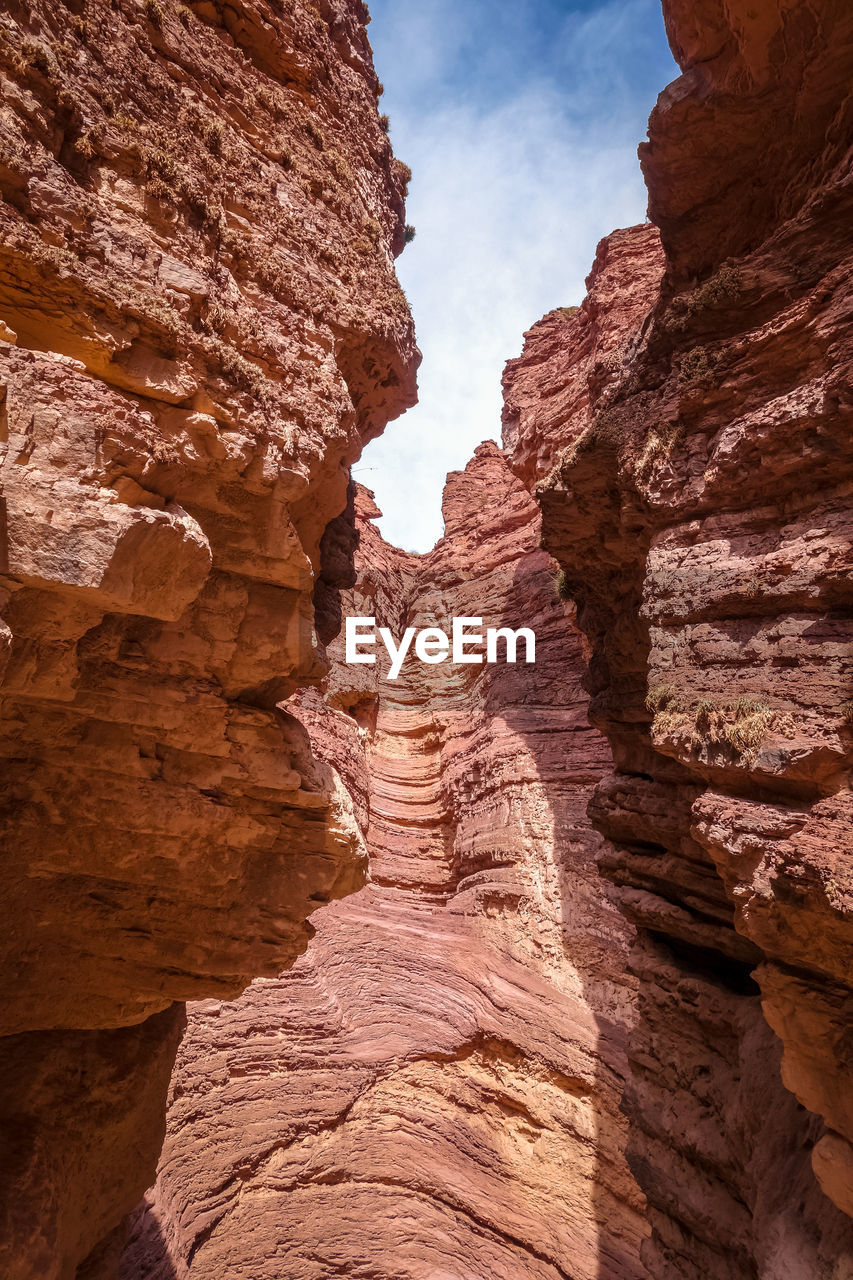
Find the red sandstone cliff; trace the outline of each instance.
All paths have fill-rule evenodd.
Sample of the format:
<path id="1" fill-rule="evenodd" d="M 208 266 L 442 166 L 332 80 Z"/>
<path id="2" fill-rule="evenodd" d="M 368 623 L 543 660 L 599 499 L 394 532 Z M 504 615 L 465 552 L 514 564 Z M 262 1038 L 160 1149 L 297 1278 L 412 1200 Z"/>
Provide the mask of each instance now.
<path id="1" fill-rule="evenodd" d="M 853 16 L 848 4 L 667 6 L 670 33 L 686 72 L 660 99 L 642 155 L 664 257 L 645 228 L 603 242 L 582 312 L 538 326 L 508 376 L 508 439 L 535 440 L 545 544 L 559 560 L 594 648 L 588 681 L 592 718 L 612 743 L 615 773 L 597 788 L 590 813 L 613 845 L 603 861 L 625 913 L 639 928 L 630 967 L 640 981 L 639 1020 L 630 1038 L 629 1161 L 648 1199 L 653 1235 L 643 1254 L 657 1280 L 739 1276 L 843 1276 L 853 1269 L 853 1232 L 838 1208 L 853 1212 L 853 1125 L 849 1111 L 851 995 L 850 877 L 851 489 L 850 303 Z M 644 281 L 645 315 L 618 352 L 593 355 L 602 274 L 630 259 L 622 276 Z"/>
<path id="2" fill-rule="evenodd" d="M 820 1189 L 833 1190 L 827 1137 L 784 1085 L 779 1043 L 761 1012 L 762 952 L 747 935 L 708 848 L 697 839 L 696 813 L 726 814 L 725 797 L 649 740 L 648 634 L 642 589 L 627 571 L 650 554 L 619 468 L 644 476 L 671 466 L 681 431 L 649 431 L 635 451 L 617 429 L 613 378 L 630 378 L 643 359 L 647 315 L 657 307 L 666 263 L 655 228 L 617 232 L 601 244 L 582 309 L 554 313 L 536 326 L 506 376 L 505 457 L 488 445 L 447 485 L 445 536 L 428 557 L 412 557 L 385 546 L 368 521 L 373 509 L 362 493 L 356 509 L 358 578 L 337 602 L 337 614 L 375 615 L 395 632 L 465 614 L 536 628 L 540 643 L 536 668 L 405 667 L 400 682 L 377 681 L 372 668 L 345 666 L 338 639 L 324 700 L 300 698 L 299 717 L 347 781 L 371 855 L 372 887 L 322 913 L 311 952 L 277 982 L 256 982 L 237 1004 L 194 1008 L 176 1073 L 163 1161 L 122 1263 L 125 1280 L 228 1276 L 241 1263 L 258 1275 L 368 1274 L 377 1276 L 498 1275 L 843 1280 L 853 1263 L 853 1226 Z M 584 650 L 569 607 L 556 606 L 553 570 L 539 551 L 537 515 L 525 492 L 538 483 L 547 537 L 565 565 L 560 591 L 577 595 L 595 650 Z M 725 732 L 750 733 L 754 710 L 719 708 L 714 723 L 715 781 L 750 763 Z M 610 738 L 617 771 L 601 779 L 600 739 L 583 731 L 581 675 L 588 656 L 593 716 Z M 679 579 L 667 564 L 669 588 L 681 581 L 706 600 L 714 585 L 706 560 Z M 591 865 L 596 856 L 637 936 L 619 926 Z M 651 390 L 628 382 L 633 414 L 658 408 Z M 708 412 L 708 387 L 700 400 L 681 378 L 675 387 L 697 414 Z M 584 812 L 589 798 L 592 820 L 611 840 L 599 852 Z M 706 640 L 697 661 L 712 670 Z"/>
<path id="3" fill-rule="evenodd" d="M 2 216 L 9 221 L 0 292 L 9 388 L 4 408 L 4 711 L 8 711 L 10 1017 L 0 1087 L 16 1179 L 3 1199 L 9 1275 L 64 1276 L 95 1280 L 113 1273 L 123 1238 L 107 1234 L 156 1158 L 165 1086 L 186 995 L 233 995 L 255 971 L 271 975 L 303 948 L 307 912 L 357 880 L 361 847 L 371 852 L 372 884 L 315 915 L 317 937 L 291 971 L 254 982 L 237 1001 L 195 1003 L 173 1078 L 161 1166 L 120 1264 L 125 1280 L 362 1276 L 700 1280 L 848 1280 L 853 1272 L 850 1075 L 850 236 L 852 14 L 840 0 L 667 0 L 667 24 L 685 74 L 661 96 L 644 153 L 654 225 L 616 233 L 601 243 L 583 307 L 548 315 L 506 372 L 505 455 L 488 444 L 447 487 L 445 537 L 428 557 L 410 557 L 381 543 L 363 492 L 341 518 L 349 460 L 411 396 L 412 340 L 387 253 L 401 242 L 401 179 L 378 123 L 360 5 L 288 6 L 278 41 L 265 7 L 158 3 L 78 13 L 66 40 L 31 6 L 8 26 Z M 536 668 L 407 667 L 397 683 L 342 664 L 336 632 L 344 613 L 374 613 L 394 630 L 469 613 L 538 631 Z M 322 671 L 323 691 L 281 698 Z"/>
<path id="4" fill-rule="evenodd" d="M 623 1045 L 632 992 L 623 975 L 627 932 L 594 868 L 598 842 L 584 811 L 606 761 L 603 739 L 588 726 L 580 681 L 585 653 L 568 608 L 554 594 L 554 565 L 538 548 L 538 509 L 494 445 L 483 445 L 465 471 L 450 476 L 444 500 L 445 535 L 428 557 L 414 557 L 385 545 L 369 521 L 375 509 L 362 490 L 356 511 L 358 581 L 342 600 L 345 614 L 375 616 L 398 636 L 405 626 L 448 625 L 451 616 L 482 616 L 486 625 L 533 626 L 538 640 L 536 665 L 430 666 L 408 659 L 397 682 L 368 666 L 346 666 L 337 640 L 324 699 L 299 697 L 297 711 L 315 743 L 348 781 L 370 853 L 371 886 L 315 916 L 317 933 L 307 954 L 277 981 L 256 981 L 237 1003 L 195 1005 L 176 1069 L 160 1176 L 137 1223 L 121 1272 L 128 1280 L 232 1276 L 243 1266 L 254 1277 L 352 1275 L 383 1277 L 555 1277 L 595 1273 L 640 1280 L 641 1200 L 625 1164 L 626 1126 L 618 1111 L 624 1071 Z"/>
<path id="5" fill-rule="evenodd" d="M 362 882 L 363 851 L 348 797 L 279 700 L 323 671 L 311 606 L 325 526 L 344 507 L 349 466 L 365 442 L 413 401 L 416 354 L 407 307 L 393 275 L 393 253 L 402 248 L 405 175 L 382 128 L 361 0 L 276 4 L 115 0 L 70 4 L 10 2 L 0 24 L 0 485 L 0 739 L 5 857 L 0 1107 L 13 1143 L 0 1186 L 0 1269 L 6 1277 L 68 1277 L 151 1181 L 162 1129 L 165 1092 L 186 998 L 236 995 L 256 973 L 276 973 L 305 948 L 310 912 Z"/>

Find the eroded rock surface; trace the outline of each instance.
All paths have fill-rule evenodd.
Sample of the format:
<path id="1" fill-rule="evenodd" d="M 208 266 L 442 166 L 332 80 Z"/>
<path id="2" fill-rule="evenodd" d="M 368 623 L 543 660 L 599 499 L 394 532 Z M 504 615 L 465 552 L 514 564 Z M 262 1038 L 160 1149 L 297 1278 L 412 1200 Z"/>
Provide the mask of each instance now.
<path id="1" fill-rule="evenodd" d="M 482 616 L 485 626 L 534 627 L 538 641 L 536 665 L 426 665 L 410 659 L 395 682 L 375 667 L 344 665 L 338 639 L 324 697 L 299 695 L 297 711 L 315 742 L 346 779 L 369 847 L 372 883 L 358 894 L 317 914 L 310 951 L 277 981 L 257 980 L 236 1003 L 194 1005 L 176 1071 L 159 1179 L 138 1217 L 121 1273 L 129 1280 L 232 1276 L 317 1278 L 340 1274 L 397 1280 L 434 1277 L 641 1277 L 642 1202 L 625 1163 L 626 1126 L 619 1109 L 632 990 L 623 973 L 628 932 L 594 866 L 599 843 L 584 810 L 608 759 L 604 741 L 588 724 L 580 682 L 585 652 L 569 609 L 554 593 L 554 565 L 539 548 L 538 509 L 495 445 L 483 445 L 465 471 L 450 476 L 444 500 L 446 534 L 429 556 L 413 557 L 385 545 L 368 519 L 376 511 L 362 490 L 356 511 L 358 581 L 342 600 L 345 614 L 375 616 L 398 637 L 406 625 L 448 627 L 451 616 Z"/>
<path id="2" fill-rule="evenodd" d="M 849 134 L 843 69 L 850 66 L 849 13 L 830 3 L 804 8 L 670 5 L 669 24 L 687 72 L 661 99 L 644 156 L 657 223 L 616 233 L 601 243 L 582 308 L 553 312 L 534 328 L 505 378 L 504 459 L 487 446 L 447 490 L 448 535 L 430 556 L 414 562 L 382 546 L 363 521 L 358 584 L 328 610 L 380 615 L 398 636 L 405 624 L 490 611 L 490 571 L 502 583 L 517 554 L 492 529 L 531 529 L 524 490 L 536 490 L 545 535 L 592 651 L 583 651 L 570 610 L 525 606 L 550 655 L 537 672 L 410 667 L 399 683 L 373 683 L 367 668 L 334 666 L 323 703 L 303 700 L 299 715 L 344 770 L 372 852 L 374 885 L 324 913 L 314 951 L 280 982 L 255 984 L 236 1007 L 200 1006 L 178 1070 L 161 1175 L 137 1220 L 125 1280 L 227 1275 L 241 1261 L 260 1277 L 285 1264 L 293 1276 L 653 1276 L 657 1280 L 848 1280 L 853 1272 L 849 1145 L 850 907 L 848 884 L 850 637 Z M 587 659 L 591 718 L 611 743 L 607 768 L 596 736 L 581 738 L 580 666 Z M 596 856 L 635 935 L 619 927 L 591 873 Z M 791 154 L 763 145 L 780 110 L 790 128 Z M 591 790 L 589 816 L 608 842 L 597 852 L 582 810 Z M 252 1158 L 241 1164 L 239 1131 L 251 1134 Z M 507 462 L 523 485 L 497 480 Z"/>
<path id="3" fill-rule="evenodd" d="M 653 223 L 602 241 L 582 308 L 550 313 L 507 371 L 504 445 L 486 445 L 447 488 L 445 537 L 428 557 L 410 557 L 381 543 L 366 494 L 347 489 L 348 462 L 412 396 L 413 338 L 390 258 L 401 245 L 404 178 L 379 122 L 361 4 L 116 3 L 54 13 L 52 5 L 11 6 L 4 26 L 0 313 L 4 369 L 0 667 L 10 842 L 4 890 L 10 929 L 0 1096 L 19 1167 L 3 1191 L 9 1276 L 106 1280 L 124 1243 L 113 1227 L 159 1145 L 165 1080 L 187 997 L 235 995 L 253 973 L 265 973 L 235 1003 L 195 1003 L 172 1083 L 164 1157 L 120 1263 L 124 1280 L 512 1277 L 632 1280 L 846 1280 L 853 1276 L 853 1121 L 850 1109 L 851 394 L 851 95 L 853 15 L 846 0 L 667 0 L 667 27 L 685 74 L 661 96 L 643 152 Z M 343 614 L 373 614 L 395 632 L 468 614 L 538 632 L 536 667 L 406 666 L 398 682 L 340 661 Z M 372 884 L 318 913 L 315 943 L 289 972 L 273 976 L 305 946 L 307 913 L 357 883 L 363 846 L 371 850 Z"/>
<path id="4" fill-rule="evenodd" d="M 666 6 L 670 34 L 686 72 L 661 96 L 642 155 L 664 254 L 648 227 L 604 241 L 583 310 L 539 325 L 508 377 L 508 437 L 531 441 L 546 545 L 559 560 L 594 648 L 589 673 L 592 718 L 611 742 L 616 772 L 597 789 L 590 812 L 612 845 L 603 862 L 638 933 L 630 964 L 640 983 L 639 1020 L 630 1040 L 630 1162 L 648 1199 L 653 1236 L 643 1253 L 655 1277 L 848 1276 L 853 1272 L 851 1205 L 850 1024 L 853 890 L 850 883 L 851 491 L 850 291 L 853 16 L 847 4 Z M 591 359 L 599 296 L 611 267 L 643 287 L 645 315 L 618 352 Z"/>
<path id="5" fill-rule="evenodd" d="M 37 1130 L 54 1105 L 65 1117 L 53 1145 L 45 1139 L 2 1204 L 2 1271 L 7 1277 L 66 1277 L 134 1202 L 152 1176 L 167 1077 L 151 1037 L 175 1050 L 173 1002 L 238 993 L 256 973 L 275 974 L 305 948 L 311 911 L 362 882 L 364 857 L 349 799 L 296 720 L 275 704 L 325 669 L 314 633 L 312 596 L 325 527 L 345 506 L 348 469 L 364 443 L 413 401 L 416 354 L 408 309 L 393 274 L 393 254 L 402 247 L 406 168 L 394 160 L 377 109 L 378 92 L 360 0 L 301 3 L 13 3 L 0 25 L 0 228 L 0 743 L 4 832 L 2 1011 L 3 1109 Z M 107 1143 L 88 1133 L 99 1093 L 134 1114 L 139 1074 L 149 1076 L 136 1130 L 126 1117 Z M 46 1250 L 31 1249 L 25 1208 L 34 1216 Z M 87 1072 L 62 1079 L 81 1044 Z M 118 1062 L 126 1063 L 125 1104 L 114 1078 Z M 157 1017 L 146 1034 L 116 1029 Z"/>

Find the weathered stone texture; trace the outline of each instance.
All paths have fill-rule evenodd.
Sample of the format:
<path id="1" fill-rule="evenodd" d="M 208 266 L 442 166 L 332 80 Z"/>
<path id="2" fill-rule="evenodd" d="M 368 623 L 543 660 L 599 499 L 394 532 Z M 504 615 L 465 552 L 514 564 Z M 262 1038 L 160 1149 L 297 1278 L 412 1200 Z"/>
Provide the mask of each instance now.
<path id="1" fill-rule="evenodd" d="M 571 395 L 571 417 L 555 425 L 547 402 L 524 391 L 525 379 L 565 383 L 563 342 L 542 350 L 548 327 L 536 333 L 510 381 L 509 400 L 531 401 L 527 437 L 555 439 L 552 471 L 539 470 L 545 544 L 561 563 L 594 649 L 589 674 L 592 719 L 609 737 L 617 772 L 596 791 L 591 814 L 613 844 L 604 861 L 626 914 L 640 928 L 630 964 L 640 980 L 640 1017 L 631 1039 L 631 1164 L 647 1196 L 654 1235 L 644 1254 L 655 1277 L 845 1277 L 853 1273 L 853 1230 L 834 1206 L 851 1208 L 850 1155 L 851 886 L 850 882 L 851 496 L 853 485 L 850 298 L 853 17 L 848 5 L 666 5 L 670 33 L 686 71 L 660 98 L 642 155 L 664 253 L 649 252 L 649 229 L 618 234 L 603 245 L 583 310 L 564 322 L 576 344 L 589 326 L 602 271 L 632 243 L 637 258 L 659 264 L 645 291 L 646 314 L 606 377 Z"/>
<path id="2" fill-rule="evenodd" d="M 430 555 L 415 558 L 385 545 L 369 521 L 376 508 L 362 490 L 356 504 L 358 581 L 342 598 L 345 614 L 375 616 L 398 636 L 403 625 L 449 627 L 452 616 L 482 616 L 485 625 L 536 628 L 536 665 L 427 665 L 408 659 L 397 682 L 384 677 L 387 666 L 345 666 L 338 638 L 323 704 L 315 693 L 294 702 L 314 741 L 348 781 L 369 847 L 372 885 L 315 916 L 317 932 L 306 955 L 276 982 L 257 980 L 236 1003 L 193 1006 L 176 1073 L 160 1176 L 139 1216 L 123 1263 L 126 1280 L 231 1276 L 243 1266 L 254 1278 L 326 1276 L 532 1278 L 601 1274 L 641 1280 L 642 1203 L 624 1160 L 626 1128 L 619 1109 L 632 990 L 623 973 L 628 932 L 596 871 L 597 840 L 584 811 L 606 761 L 605 743 L 588 725 L 580 680 L 585 652 L 568 608 L 554 594 L 554 566 L 538 547 L 538 510 L 496 447 L 482 445 L 465 471 L 450 475 L 444 501 L 446 533 Z"/>
<path id="3" fill-rule="evenodd" d="M 2 1031 L 19 1068 L 4 1073 L 8 1110 L 31 1105 L 26 1080 L 46 1046 L 61 1059 L 89 1031 L 87 1091 L 114 1097 L 109 1029 L 141 1022 L 179 1000 L 236 995 L 256 973 L 275 974 L 305 948 L 313 909 L 362 883 L 364 858 L 348 796 L 278 701 L 325 670 L 314 632 L 312 596 L 325 527 L 345 506 L 349 466 L 365 442 L 413 401 L 416 353 L 408 310 L 392 268 L 402 244 L 406 169 L 395 161 L 377 110 L 377 88 L 360 0 L 302 3 L 10 2 L 0 23 L 0 669 L 0 744 L 4 830 Z M 126 1151 L 111 1210 L 90 1202 L 79 1234 L 58 1227 L 50 1266 L 15 1233 L 4 1238 L 3 1275 L 65 1277 L 151 1180 L 155 1143 Z M 76 1154 L 42 1146 L 40 1204 L 57 1216 Z M 58 1144 L 83 1142 L 69 1125 Z M 134 1041 L 121 1031 L 115 1054 Z"/>
<path id="4" fill-rule="evenodd" d="M 853 13 L 847 0 L 665 0 L 667 26 L 684 74 L 661 95 L 642 151 L 652 222 L 602 240 L 582 307 L 549 313 L 505 373 L 504 453 L 487 443 L 445 490 L 446 534 L 430 555 L 415 558 L 382 543 L 369 494 L 347 486 L 349 462 L 413 396 L 414 342 L 391 260 L 402 245 L 405 169 L 390 158 L 358 0 L 279 5 L 115 0 L 113 4 L 6 6 L 2 119 L 0 641 L 7 932 L 0 1098 L 19 1165 L 3 1188 L 5 1271 L 14 1280 L 108 1280 L 124 1243 L 115 1223 L 153 1162 L 183 999 L 198 997 L 173 1078 L 161 1167 L 120 1259 L 123 1280 L 322 1280 L 341 1274 L 373 1280 L 852 1280 L 853 1116 L 851 1109 L 851 634 Z M 373 615 L 395 633 L 465 615 L 537 630 L 536 666 L 405 666 L 401 677 L 341 661 L 344 614 Z M 317 913 L 309 951 L 307 914 L 358 884 L 367 847 L 372 883 Z"/>

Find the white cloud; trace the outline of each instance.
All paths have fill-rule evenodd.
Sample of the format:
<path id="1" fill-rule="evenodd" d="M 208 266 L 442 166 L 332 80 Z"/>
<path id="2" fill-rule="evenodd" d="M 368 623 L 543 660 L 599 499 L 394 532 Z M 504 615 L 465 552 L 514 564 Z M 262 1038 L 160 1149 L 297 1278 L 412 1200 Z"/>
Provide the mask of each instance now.
<path id="1" fill-rule="evenodd" d="M 598 239 L 615 227 L 643 220 L 647 201 L 635 153 L 650 104 L 637 102 L 619 68 L 618 50 L 631 50 L 634 23 L 650 10 L 648 0 L 630 0 L 566 22 L 573 82 L 564 88 L 533 69 L 484 103 L 482 77 L 471 92 L 463 82 L 448 86 L 440 77 L 467 34 L 458 21 L 466 7 L 454 5 L 452 20 L 442 0 L 418 7 L 413 22 L 396 22 L 377 49 L 377 69 L 387 86 L 395 150 L 414 170 L 407 216 L 417 226 L 418 237 L 398 262 L 398 272 L 412 307 L 424 360 L 420 374 L 420 403 L 367 449 L 355 475 L 377 493 L 385 538 L 409 549 L 428 550 L 442 531 L 440 502 L 446 471 L 464 466 L 479 441 L 500 436 L 501 374 L 506 359 L 520 353 L 523 331 L 553 307 L 579 303 Z M 432 83 L 437 84 L 434 110 L 422 110 Z"/>

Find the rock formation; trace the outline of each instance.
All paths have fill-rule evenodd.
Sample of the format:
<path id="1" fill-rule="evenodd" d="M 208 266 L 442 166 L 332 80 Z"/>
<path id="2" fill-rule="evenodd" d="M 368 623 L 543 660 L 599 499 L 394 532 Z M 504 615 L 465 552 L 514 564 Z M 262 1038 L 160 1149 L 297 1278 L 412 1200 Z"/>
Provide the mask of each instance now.
<path id="1" fill-rule="evenodd" d="M 849 6 L 827 1 L 814 6 L 667 6 L 669 30 L 685 74 L 661 96 L 642 157 L 664 256 L 654 248 L 651 227 L 619 234 L 602 244 L 585 306 L 575 316 L 545 319 L 507 375 L 507 435 L 521 444 L 521 472 L 538 485 L 546 547 L 559 559 L 593 649 L 588 682 L 592 719 L 611 741 L 615 772 L 598 787 L 590 813 L 612 844 L 602 863 L 638 932 L 630 967 L 640 982 L 639 1017 L 630 1039 L 629 1161 L 648 1200 L 653 1235 L 643 1254 L 656 1280 L 740 1276 L 847 1276 L 853 1273 L 852 1225 L 836 1208 L 853 1211 L 853 1119 L 849 1109 L 853 883 L 850 879 L 851 495 L 853 484 L 850 393 L 851 109 L 849 94 L 853 23 Z M 645 297 L 647 315 L 616 348 L 598 342 L 601 279 L 614 259 Z"/>
<path id="2" fill-rule="evenodd" d="M 486 626 L 532 626 L 537 634 L 536 665 L 426 665 L 409 658 L 396 682 L 387 678 L 387 666 L 345 665 L 339 639 L 324 697 L 299 695 L 295 706 L 313 741 L 347 781 L 370 852 L 372 884 L 319 914 L 309 952 L 277 981 L 259 980 L 234 1004 L 195 1005 L 176 1069 L 160 1177 L 136 1223 L 121 1273 L 130 1280 L 234 1276 L 307 1278 L 341 1274 L 380 1277 L 548 1277 L 594 1274 L 599 1264 L 613 1277 L 638 1278 L 643 1204 L 625 1163 L 626 1126 L 618 1108 L 624 1081 L 623 1043 L 632 994 L 624 975 L 627 930 L 595 869 L 598 843 L 584 810 L 607 759 L 604 741 L 586 722 L 583 644 L 554 588 L 554 566 L 539 548 L 538 509 L 495 445 L 483 445 L 465 471 L 450 476 L 444 500 L 445 535 L 429 555 L 418 558 L 385 545 L 370 521 L 376 510 L 363 490 L 356 505 L 358 580 L 341 601 L 346 615 L 373 616 L 399 636 L 405 626 L 448 625 L 452 616 L 480 616 Z"/>
<path id="3" fill-rule="evenodd" d="M 602 241 L 582 308 L 554 312 L 532 330 L 505 379 L 504 458 L 487 445 L 448 488 L 445 539 L 417 562 L 380 544 L 361 514 L 360 579 L 336 611 L 380 615 L 393 629 L 467 613 L 534 622 L 549 635 L 545 667 L 485 672 L 414 666 L 396 685 L 337 663 L 321 700 L 300 701 L 302 721 L 347 778 L 371 852 L 374 885 L 324 912 L 314 950 L 280 981 L 256 983 L 236 1005 L 195 1009 L 175 1081 L 164 1160 L 124 1261 L 126 1280 L 228 1275 L 243 1263 L 255 1275 L 330 1276 L 650 1275 L 657 1280 L 847 1280 L 853 1273 L 849 1094 L 850 958 L 849 812 L 850 704 L 850 116 L 851 12 L 827 0 L 816 6 L 666 6 L 670 34 L 685 73 L 661 98 L 643 155 L 654 222 Z M 592 646 L 586 680 L 592 721 L 607 735 L 614 765 L 591 795 L 590 817 L 607 842 L 598 860 L 635 935 L 626 935 L 589 871 L 595 848 L 581 805 L 601 768 L 598 738 L 577 738 L 563 708 L 577 708 L 580 645 L 569 610 L 557 619 L 543 579 L 537 605 L 525 589 L 534 521 L 506 463 L 542 505 L 544 543 L 563 566 L 559 582 Z M 585 1098 L 597 1169 L 584 1162 L 582 1125 L 545 1106 L 559 1078 L 563 1097 Z M 625 1128 L 615 1113 L 626 1041 Z M 536 1016 L 535 992 L 544 979 L 546 1019 Z"/>
<path id="4" fill-rule="evenodd" d="M 327 765 L 312 757 L 305 730 L 276 704 L 324 670 L 312 623 L 324 528 L 344 508 L 349 467 L 366 441 L 413 401 L 416 358 L 409 312 L 393 273 L 393 254 L 403 246 L 405 174 L 381 125 L 362 0 L 311 3 L 9 0 L 1 24 L 0 226 L 0 741 L 5 854 L 0 1106 L 13 1135 L 0 1195 L 0 1269 L 6 1277 L 69 1278 L 151 1182 L 164 1121 L 165 1092 L 186 999 L 235 995 L 258 973 L 276 974 L 305 948 L 313 909 L 362 883 L 364 858 L 349 799 Z"/>
<path id="5" fill-rule="evenodd" d="M 653 221 L 602 241 L 583 305 L 546 315 L 505 373 L 504 452 L 487 443 L 445 491 L 445 536 L 427 557 L 384 545 L 369 495 L 346 483 L 358 449 L 411 400 L 415 349 L 391 259 L 403 242 L 404 168 L 390 158 L 358 0 L 267 6 L 264 1 L 69 5 L 70 25 L 41 0 L 4 21 L 0 314 L 4 373 L 1 646 L 8 931 L 0 1105 L 12 1143 L 2 1195 L 5 1275 L 56 1280 L 323 1280 L 337 1274 L 384 1280 L 852 1280 L 853 1120 L 851 1113 L 851 491 L 853 15 L 847 0 L 665 0 L 668 33 L 684 73 L 660 98 L 642 154 Z M 537 631 L 536 665 L 406 665 L 400 677 L 342 661 L 344 615 L 372 615 L 394 632 L 464 616 Z M 188 1031 L 177 1055 L 160 1170 L 125 1239 L 117 1223 L 155 1163 L 168 1076 L 189 999 Z M 359 884 L 367 848 L 371 883 L 318 912 L 309 951 L 307 914 Z"/>

